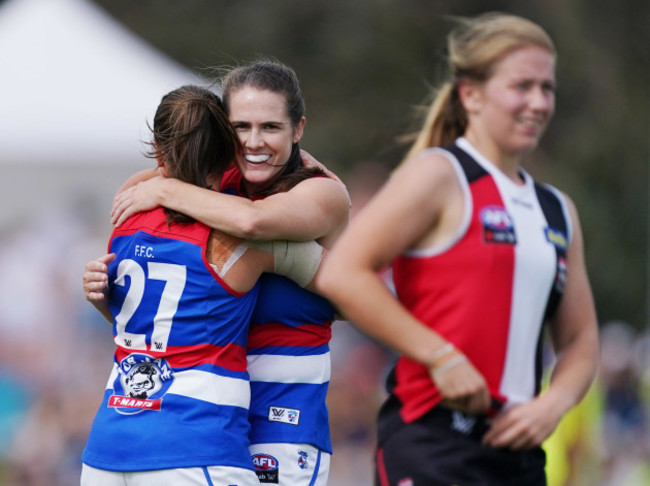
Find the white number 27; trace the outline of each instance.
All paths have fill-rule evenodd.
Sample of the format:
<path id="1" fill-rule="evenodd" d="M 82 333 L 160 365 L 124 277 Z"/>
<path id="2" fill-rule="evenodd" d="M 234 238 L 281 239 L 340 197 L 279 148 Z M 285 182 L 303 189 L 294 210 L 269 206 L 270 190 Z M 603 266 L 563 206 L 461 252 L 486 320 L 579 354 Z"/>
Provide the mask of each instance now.
<path id="1" fill-rule="evenodd" d="M 135 260 L 125 259 L 119 263 L 115 284 L 122 286 L 126 285 L 125 276 L 130 277 L 130 286 L 119 314 L 115 317 L 116 327 L 116 344 L 131 349 L 139 350 L 166 351 L 169 335 L 171 331 L 172 322 L 186 283 L 186 267 L 182 265 L 154 262 L 147 262 L 148 275 L 149 279 L 166 281 L 156 314 L 153 320 L 153 332 L 151 338 L 151 349 L 146 345 L 146 335 L 127 332 L 126 328 L 130 320 L 138 308 L 144 295 L 146 279 L 143 268 Z"/>

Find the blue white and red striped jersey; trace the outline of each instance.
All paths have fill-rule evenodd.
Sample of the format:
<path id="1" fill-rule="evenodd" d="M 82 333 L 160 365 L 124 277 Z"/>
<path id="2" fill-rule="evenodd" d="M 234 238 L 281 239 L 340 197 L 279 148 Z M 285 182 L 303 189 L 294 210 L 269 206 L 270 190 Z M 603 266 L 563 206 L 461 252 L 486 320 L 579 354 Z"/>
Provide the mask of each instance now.
<path id="1" fill-rule="evenodd" d="M 203 224 L 167 224 L 164 209 L 136 214 L 113 232 L 108 250 L 117 254 L 117 259 L 109 267 L 110 308 L 114 316 L 113 332 L 116 348 L 113 367 L 101 405 L 93 423 L 82 459 L 84 463 L 97 468 L 120 471 L 137 471 L 154 469 L 219 465 L 253 469 L 249 451 L 249 430 L 248 413 L 250 394 L 246 360 L 246 347 L 250 319 L 260 285 L 245 293 L 236 292 L 220 279 L 206 259 L 206 247 L 211 230 Z"/>
<path id="2" fill-rule="evenodd" d="M 309 443 L 327 452 L 332 453 L 326 397 L 331 373 L 329 342 L 331 338 L 331 324 L 335 317 L 335 310 L 329 301 L 318 295 L 302 288 L 286 277 L 265 273 L 260 280 L 260 290 L 251 322 L 248 350 L 248 369 L 251 381 L 251 403 L 249 416 L 251 423 L 251 443 Z M 241 195 L 241 174 L 235 169 L 228 172 L 222 180 L 222 192 Z"/>
<path id="3" fill-rule="evenodd" d="M 447 157 L 455 168 L 464 194 L 465 219 L 455 239 L 448 245 L 404 252 L 393 263 L 393 278 L 398 298 L 411 313 L 461 350 L 485 377 L 492 397 L 499 402 L 514 404 L 531 400 L 540 390 L 542 329 L 543 323 L 553 312 L 561 296 L 566 276 L 566 254 L 571 236 L 571 227 L 564 198 L 556 189 L 536 182 L 522 169 L 523 185 L 516 184 L 473 148 L 465 139 L 460 138 L 453 147 L 430 149 Z M 437 404 L 442 398 L 425 367 L 405 357 L 400 357 L 391 375 L 388 386 L 400 404 L 400 416 L 406 423 L 416 420 Z"/>
<path id="4" fill-rule="evenodd" d="M 332 453 L 326 396 L 330 379 L 331 367 L 329 344 L 331 337 L 331 323 L 334 318 L 335 310 L 328 300 L 300 287 L 289 279 L 271 274 L 263 274 L 259 295 L 252 317 L 248 347 L 248 369 L 251 381 L 251 401 L 250 414 L 252 443 L 309 443 L 327 452 Z"/>

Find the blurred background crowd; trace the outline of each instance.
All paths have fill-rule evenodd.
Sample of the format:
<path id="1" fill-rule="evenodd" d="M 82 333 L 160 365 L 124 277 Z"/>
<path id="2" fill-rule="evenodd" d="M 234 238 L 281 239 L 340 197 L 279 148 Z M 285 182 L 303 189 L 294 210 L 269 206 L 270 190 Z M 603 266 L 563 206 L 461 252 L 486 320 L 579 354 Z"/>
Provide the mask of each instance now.
<path id="1" fill-rule="evenodd" d="M 430 87 L 442 75 L 443 37 L 450 25 L 446 17 L 499 9 L 531 18 L 549 30 L 559 49 L 557 115 L 541 145 L 525 166 L 536 177 L 571 193 L 581 212 L 588 262 L 602 329 L 602 361 L 598 380 L 586 400 L 567 417 L 548 443 L 550 486 L 605 486 L 650 485 L 650 341 L 648 301 L 648 210 L 650 150 L 650 30 L 650 3 L 640 0 L 616 2 L 573 0 L 493 1 L 365 0 L 346 2 L 287 0 L 281 2 L 208 0 L 0 0 L 0 172 L 0 479 L 0 486 L 65 486 L 78 484 L 81 451 L 108 376 L 113 348 L 110 328 L 83 297 L 81 278 L 86 261 L 104 254 L 110 230 L 108 212 L 114 191 L 129 174 L 152 163 L 142 156 L 148 136 L 146 126 L 162 94 L 187 82 L 208 82 L 215 73 L 211 68 L 229 66 L 262 54 L 292 65 L 300 77 L 307 102 L 308 127 L 301 145 L 341 176 L 353 197 L 353 210 L 357 212 L 388 175 L 405 151 L 398 138 L 414 129 L 413 107 L 425 101 Z M 383 381 L 394 356 L 344 322 L 334 323 L 332 344 L 333 373 L 328 398 L 334 445 L 330 485 L 363 486 L 371 484 L 375 415 L 384 397 Z"/>

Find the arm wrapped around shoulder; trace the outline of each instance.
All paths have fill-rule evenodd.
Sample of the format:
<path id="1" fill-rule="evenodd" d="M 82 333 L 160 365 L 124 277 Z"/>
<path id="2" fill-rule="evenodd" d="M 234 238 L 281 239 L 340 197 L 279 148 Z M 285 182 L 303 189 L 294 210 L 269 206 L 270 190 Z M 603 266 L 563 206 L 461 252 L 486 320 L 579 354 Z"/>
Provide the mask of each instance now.
<path id="1" fill-rule="evenodd" d="M 274 258 L 274 273 L 284 276 L 292 280 L 302 287 L 306 287 L 312 280 L 316 274 L 320 265 L 323 255 L 323 247 L 314 241 L 299 242 L 282 240 L 274 241 L 247 241 L 246 244 L 252 248 L 271 253 Z"/>

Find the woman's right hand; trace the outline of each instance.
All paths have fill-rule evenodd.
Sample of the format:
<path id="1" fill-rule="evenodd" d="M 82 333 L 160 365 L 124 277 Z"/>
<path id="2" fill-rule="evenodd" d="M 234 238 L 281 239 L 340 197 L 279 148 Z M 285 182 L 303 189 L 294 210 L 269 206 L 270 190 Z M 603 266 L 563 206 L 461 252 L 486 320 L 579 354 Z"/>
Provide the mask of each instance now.
<path id="1" fill-rule="evenodd" d="M 159 184 L 166 179 L 161 176 L 155 177 L 127 188 L 120 192 L 115 196 L 111 210 L 111 221 L 114 226 L 118 227 L 131 216 L 139 212 L 146 211 L 153 209 L 160 205 L 158 198 L 161 191 Z"/>
<path id="2" fill-rule="evenodd" d="M 443 397 L 442 405 L 470 414 L 483 414 L 487 413 L 491 404 L 491 400 L 487 384 L 483 376 L 461 352 L 455 349 L 453 355 L 440 365 L 428 368 L 430 375 Z"/>
<path id="3" fill-rule="evenodd" d="M 111 253 L 91 261 L 86 264 L 83 276 L 83 288 L 86 299 L 91 302 L 98 302 L 104 300 L 105 296 L 104 292 L 108 284 L 108 265 L 115 260 L 117 254 Z"/>

